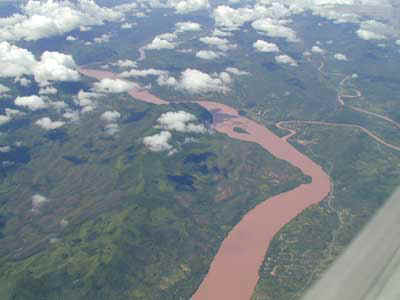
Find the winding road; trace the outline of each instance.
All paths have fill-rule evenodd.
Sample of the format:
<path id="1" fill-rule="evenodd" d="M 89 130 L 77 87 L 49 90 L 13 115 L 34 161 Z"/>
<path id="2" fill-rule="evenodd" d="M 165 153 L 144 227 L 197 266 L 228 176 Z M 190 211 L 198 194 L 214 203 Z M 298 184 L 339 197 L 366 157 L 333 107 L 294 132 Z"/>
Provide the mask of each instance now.
<path id="1" fill-rule="evenodd" d="M 356 89 L 353 89 L 356 91 L 356 95 L 342 94 L 338 93 L 337 99 L 340 105 L 342 106 L 346 106 L 355 111 L 373 116 L 384 120 L 390 123 L 395 126 L 395 127 L 400 128 L 400 123 L 399 123 L 388 117 L 380 114 L 368 111 L 364 109 L 360 108 L 350 105 L 346 105 L 343 99 L 344 98 L 358 98 L 362 97 L 362 94 L 360 90 Z M 351 77 L 352 76 L 348 75 L 340 82 L 340 88 L 342 88 L 346 81 L 350 79 Z"/>
<path id="2" fill-rule="evenodd" d="M 379 143 L 385 146 L 395 150 L 400 151 L 400 147 L 386 142 L 384 140 L 367 129 L 361 126 L 353 124 L 348 124 L 336 123 L 317 121 L 308 121 L 296 120 L 293 120 L 289 121 L 281 121 L 275 124 L 278 128 L 283 129 L 290 131 L 290 133 L 286 136 L 282 138 L 286 140 L 296 134 L 296 131 L 290 128 L 285 127 L 284 125 L 287 124 L 302 124 L 300 123 L 307 124 L 319 125 L 330 126 L 341 127 L 354 128 L 358 129 L 362 131 L 368 135 L 373 139 Z"/>

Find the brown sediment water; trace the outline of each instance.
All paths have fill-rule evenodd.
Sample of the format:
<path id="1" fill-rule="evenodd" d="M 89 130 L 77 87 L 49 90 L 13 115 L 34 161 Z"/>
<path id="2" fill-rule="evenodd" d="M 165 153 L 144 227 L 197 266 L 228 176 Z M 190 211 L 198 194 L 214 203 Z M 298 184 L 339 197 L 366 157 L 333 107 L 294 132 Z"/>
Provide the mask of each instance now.
<path id="1" fill-rule="evenodd" d="M 239 115 L 235 109 L 226 105 L 209 101 L 198 101 L 197 103 L 212 113 L 214 118 L 213 126 L 217 132 L 224 133 L 233 138 L 258 144 L 277 158 L 282 159 L 299 168 L 305 175 L 309 175 L 312 179 L 311 184 L 303 184 L 292 190 L 267 199 L 247 213 L 226 237 L 212 262 L 208 273 L 191 299 L 198 300 L 245 300 L 250 299 L 258 279 L 258 272 L 273 236 L 286 224 L 306 208 L 324 199 L 330 191 L 330 179 L 320 166 L 294 148 L 286 139 L 281 139 L 263 126 L 249 119 Z M 139 88 L 135 88 L 128 92 L 133 97 L 140 100 L 157 104 L 166 104 L 167 102 Z M 106 78 L 116 78 L 116 75 L 106 71 L 88 70 L 80 70 L 85 75 L 99 79 Z M 232 130 L 238 126 L 245 129 L 247 133 L 239 133 Z"/>
<path id="2" fill-rule="evenodd" d="M 196 300 L 220 299 L 241 300 L 250 299 L 258 279 L 258 272 L 273 236 L 286 224 L 310 205 L 317 203 L 324 199 L 330 191 L 330 179 L 320 166 L 298 151 L 284 139 L 281 139 L 263 126 L 247 118 L 240 116 L 236 110 L 223 104 L 205 101 L 197 102 L 213 113 L 216 121 L 214 125 L 216 130 L 236 139 L 256 143 L 276 157 L 287 161 L 302 170 L 304 174 L 309 175 L 312 179 L 311 184 L 303 184 L 292 190 L 267 199 L 247 213 L 226 237 L 218 251 L 210 267 L 209 272 L 192 298 Z M 249 133 L 243 134 L 234 131 L 233 128 L 239 125 Z"/>

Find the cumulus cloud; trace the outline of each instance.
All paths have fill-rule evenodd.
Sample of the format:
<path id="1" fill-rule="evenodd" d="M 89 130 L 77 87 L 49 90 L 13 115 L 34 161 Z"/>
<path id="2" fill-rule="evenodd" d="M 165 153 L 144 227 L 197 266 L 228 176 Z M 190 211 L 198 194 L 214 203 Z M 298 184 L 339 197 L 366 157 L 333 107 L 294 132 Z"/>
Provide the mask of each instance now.
<path id="1" fill-rule="evenodd" d="M 265 18 L 263 19 L 259 19 L 255 21 L 252 23 L 252 27 L 259 32 L 261 32 L 270 37 L 283 38 L 290 42 L 296 42 L 299 40 L 298 39 L 295 32 L 290 28 L 286 26 L 279 21 L 269 18 Z"/>
<path id="2" fill-rule="evenodd" d="M 225 5 L 221 5 L 214 9 L 213 14 L 214 19 L 217 26 L 224 27 L 230 30 L 234 30 L 241 26 L 245 23 L 253 19 L 254 15 L 253 9 L 249 8 L 242 8 L 234 9 Z"/>
<path id="3" fill-rule="evenodd" d="M 74 99 L 75 104 L 79 105 L 81 108 L 81 112 L 84 113 L 92 111 L 95 107 L 96 105 L 94 101 L 96 99 L 102 96 L 103 95 L 99 93 L 87 92 L 80 90 L 77 95 Z"/>
<path id="4" fill-rule="evenodd" d="M 77 38 L 73 36 L 70 35 L 66 37 L 66 40 L 69 41 L 73 41 L 77 40 Z"/>
<path id="5" fill-rule="evenodd" d="M 125 60 L 119 60 L 115 63 L 112 63 L 112 65 L 117 66 L 121 68 L 128 68 L 130 67 L 135 68 L 137 67 L 137 63 L 134 61 L 127 59 Z"/>
<path id="6" fill-rule="evenodd" d="M 23 113 L 19 111 L 14 109 L 7 108 L 5 109 L 5 113 L 4 115 L 0 115 L 0 125 L 2 125 L 8 122 L 14 117 L 20 115 L 24 114 Z"/>
<path id="7" fill-rule="evenodd" d="M 0 84 L 0 95 L 1 93 L 5 93 L 9 91 L 10 91 L 10 89 L 4 85 Z"/>
<path id="8" fill-rule="evenodd" d="M 384 35 L 367 30 L 363 29 L 360 29 L 356 31 L 356 32 L 359 37 L 364 40 L 379 40 L 386 39 L 386 37 Z"/>
<path id="9" fill-rule="evenodd" d="M 322 54 L 326 51 L 324 50 L 318 46 L 314 45 L 316 46 L 314 46 L 311 48 L 311 52 L 316 53 Z"/>
<path id="10" fill-rule="evenodd" d="M 114 122 L 118 120 L 121 116 L 121 114 L 117 111 L 106 111 L 101 115 L 101 119 L 107 122 Z"/>
<path id="11" fill-rule="evenodd" d="M 173 49 L 176 47 L 176 43 L 166 40 L 168 39 L 163 39 L 159 37 L 155 37 L 151 43 L 146 46 L 146 49 L 154 50 L 167 49 Z"/>
<path id="12" fill-rule="evenodd" d="M 150 136 L 148 136 L 143 138 L 143 143 L 150 151 L 157 152 L 171 150 L 173 146 L 168 143 L 172 136 L 172 134 L 168 131 L 161 131 L 160 133 Z"/>
<path id="13" fill-rule="evenodd" d="M 121 116 L 121 114 L 117 111 L 113 110 L 115 111 L 107 111 L 102 114 L 100 118 L 107 123 L 109 123 L 104 126 L 105 133 L 109 135 L 113 135 L 117 133 L 119 130 L 119 126 L 116 122 L 118 121 Z"/>
<path id="14" fill-rule="evenodd" d="M 125 78 L 130 77 L 140 77 L 155 76 L 159 76 L 167 73 L 167 71 L 160 70 L 151 68 L 149 69 L 141 70 L 133 69 L 120 73 L 120 76 Z"/>
<path id="15" fill-rule="evenodd" d="M 43 1 L 39 1 L 29 0 L 22 7 L 22 14 L 17 14 L 5 19 L 0 19 L 3 26 L 0 28 L 0 40 L 4 40 L 15 41 L 23 39 L 28 41 L 41 39 L 41 38 L 64 34 L 78 28 L 85 28 L 92 25 L 100 25 L 107 21 L 119 21 L 123 19 L 125 11 L 119 7 L 112 8 L 100 7 L 93 0 L 63 1 L 55 1 L 51 0 Z"/>
<path id="16" fill-rule="evenodd" d="M 43 117 L 35 122 L 35 124 L 42 128 L 46 130 L 53 130 L 57 128 L 61 127 L 66 123 L 62 121 L 53 121 L 48 117 Z"/>
<path id="17" fill-rule="evenodd" d="M 21 86 L 25 87 L 29 86 L 32 82 L 31 80 L 24 77 L 16 77 L 14 80 L 15 83 L 19 83 Z"/>
<path id="18" fill-rule="evenodd" d="M 112 135 L 116 134 L 119 130 L 119 125 L 115 123 L 110 123 L 105 125 L 105 130 L 106 134 L 111 135 Z"/>
<path id="19" fill-rule="evenodd" d="M 74 111 L 70 109 L 68 109 L 63 113 L 62 117 L 66 119 L 75 122 L 73 121 L 78 121 L 80 116 L 79 111 Z"/>
<path id="20" fill-rule="evenodd" d="M 56 88 L 49 86 L 45 87 L 40 88 L 39 93 L 39 95 L 48 95 L 53 94 L 51 95 L 57 94 L 58 90 Z"/>
<path id="21" fill-rule="evenodd" d="M 223 37 L 229 37 L 233 35 L 231 32 L 224 31 L 220 30 L 217 28 L 215 29 L 214 30 L 212 35 L 214 36 Z"/>
<path id="22" fill-rule="evenodd" d="M 37 61 L 32 53 L 25 49 L 12 45 L 7 42 L 0 42 L 0 77 L 20 77 L 23 75 L 33 75 L 37 82 L 43 85 L 48 84 L 49 81 L 76 81 L 80 79 L 80 76 L 76 69 L 76 65 L 74 60 L 71 55 L 67 55 L 62 53 L 45 51 L 41 56 L 39 61 Z"/>
<path id="23" fill-rule="evenodd" d="M 95 92 L 106 93 L 121 93 L 129 91 L 133 86 L 132 84 L 126 81 L 119 79 L 115 79 L 105 78 L 100 81 L 95 83 L 94 84 L 94 90 Z"/>
<path id="24" fill-rule="evenodd" d="M 103 34 L 99 37 L 97 37 L 92 40 L 96 43 L 106 43 L 110 41 L 111 35 L 112 34 Z"/>
<path id="25" fill-rule="evenodd" d="M 48 107 L 48 104 L 40 97 L 36 95 L 33 95 L 29 96 L 17 97 L 14 102 L 14 104 L 18 106 L 22 106 L 34 111 L 39 109 L 43 109 Z"/>
<path id="26" fill-rule="evenodd" d="M 49 199 L 44 196 L 39 194 L 36 194 L 32 196 L 32 211 L 35 212 L 39 212 L 39 210 L 45 203 L 49 202 Z"/>
<path id="27" fill-rule="evenodd" d="M 278 46 L 276 44 L 267 42 L 268 41 L 261 40 L 257 40 L 257 41 L 253 43 L 253 47 L 258 51 L 263 52 L 280 52 L 280 50 Z"/>
<path id="28" fill-rule="evenodd" d="M 173 77 L 164 76 L 160 76 L 157 82 L 160 85 L 167 85 L 172 86 L 179 90 L 183 90 L 192 93 L 220 92 L 226 93 L 229 89 L 228 84 L 230 83 L 230 79 L 229 75 L 225 72 L 221 72 L 220 74 L 214 74 L 210 75 L 195 69 L 186 69 L 181 75 L 178 81 Z"/>
<path id="29" fill-rule="evenodd" d="M 125 23 L 121 24 L 121 29 L 130 29 L 137 25 L 137 23 Z"/>
<path id="30" fill-rule="evenodd" d="M 50 106 L 59 111 L 67 108 L 69 106 L 63 101 L 52 101 L 54 102 L 49 102 L 49 106 Z"/>
<path id="31" fill-rule="evenodd" d="M 36 81 L 40 83 L 46 83 L 49 81 L 78 81 L 80 78 L 79 72 L 76 69 L 76 65 L 74 60 L 71 55 L 66 55 L 62 53 L 45 51 L 41 56 L 41 60 L 34 66 L 34 76 Z"/>
<path id="32" fill-rule="evenodd" d="M 249 75 L 249 72 L 244 71 L 240 70 L 237 68 L 232 67 L 228 67 L 227 69 L 226 67 L 226 72 L 232 73 L 232 74 L 240 76 L 245 75 Z"/>
<path id="33" fill-rule="evenodd" d="M 175 9 L 177 13 L 182 14 L 184 14 L 204 9 L 206 9 L 210 6 L 208 0 L 169 0 L 168 3 L 169 7 L 171 7 Z"/>
<path id="34" fill-rule="evenodd" d="M 397 35 L 397 33 L 395 29 L 388 25 L 381 22 L 379 22 L 375 20 L 368 20 L 360 23 L 360 28 L 356 32 L 359 37 L 366 40 L 380 40 L 385 39 L 390 36 Z"/>
<path id="35" fill-rule="evenodd" d="M 0 77 L 16 77 L 21 76 L 26 74 L 29 75 L 33 73 L 33 69 L 37 62 L 33 54 L 27 50 L 18 47 L 10 44 L 7 42 L 0 42 Z"/>
<path id="36" fill-rule="evenodd" d="M 207 60 L 212 60 L 220 57 L 221 55 L 221 53 L 216 52 L 209 50 L 201 50 L 196 53 L 196 57 L 201 58 Z"/>
<path id="37" fill-rule="evenodd" d="M 11 147 L 9 146 L 0 146 L 0 152 L 2 153 L 6 153 L 11 151 Z"/>
<path id="38" fill-rule="evenodd" d="M 348 60 L 346 55 L 345 55 L 341 53 L 336 53 L 334 56 L 335 59 L 338 60 L 342 61 L 346 61 Z"/>
<path id="39" fill-rule="evenodd" d="M 201 29 L 201 25 L 197 23 L 191 22 L 179 22 L 175 24 L 176 30 L 178 32 L 182 32 L 191 31 L 193 32 L 202 30 Z"/>
<path id="40" fill-rule="evenodd" d="M 278 55 L 280 56 L 275 56 L 275 60 L 277 63 L 286 64 L 293 66 L 298 66 L 297 62 L 294 59 L 287 55 Z"/>
<path id="41" fill-rule="evenodd" d="M 220 38 L 216 36 L 210 36 L 212 37 L 207 36 L 209 37 L 204 37 L 200 38 L 200 41 L 208 45 L 215 46 L 219 48 L 220 50 L 225 51 L 236 48 L 236 45 L 234 44 L 230 44 L 228 40 L 223 38 Z"/>
<path id="42" fill-rule="evenodd" d="M 181 132 L 188 132 L 203 133 L 207 131 L 203 124 L 194 124 L 197 120 L 196 116 L 190 113 L 183 111 L 174 112 L 170 111 L 172 112 L 167 112 L 162 114 L 158 119 L 159 127 L 165 130 L 173 130 Z"/>

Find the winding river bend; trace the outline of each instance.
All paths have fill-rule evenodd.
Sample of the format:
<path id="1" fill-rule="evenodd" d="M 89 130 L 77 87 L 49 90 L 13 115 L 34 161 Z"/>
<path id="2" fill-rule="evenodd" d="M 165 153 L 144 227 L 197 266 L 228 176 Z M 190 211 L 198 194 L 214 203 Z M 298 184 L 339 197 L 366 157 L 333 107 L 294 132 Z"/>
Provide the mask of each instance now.
<path id="1" fill-rule="evenodd" d="M 212 113 L 214 118 L 213 126 L 216 131 L 226 134 L 232 138 L 258 144 L 277 158 L 285 160 L 302 171 L 306 175 L 310 176 L 313 181 L 309 184 L 303 184 L 292 190 L 267 199 L 248 212 L 227 236 L 221 245 L 211 265 L 208 273 L 191 299 L 197 300 L 245 300 L 250 299 L 258 279 L 258 272 L 273 236 L 286 224 L 306 208 L 324 199 L 329 193 L 331 188 L 329 176 L 324 172 L 322 168 L 287 142 L 287 138 L 280 138 L 266 128 L 254 121 L 239 115 L 235 109 L 226 105 L 209 101 L 198 101 L 197 103 Z M 156 104 L 167 104 L 168 102 L 153 95 L 137 86 L 128 92 L 133 98 Z M 118 76 L 110 72 L 97 70 L 81 69 L 81 74 L 99 79 L 108 78 L 115 78 Z M 240 133 L 233 131 L 234 127 L 245 129 L 248 133 Z"/>

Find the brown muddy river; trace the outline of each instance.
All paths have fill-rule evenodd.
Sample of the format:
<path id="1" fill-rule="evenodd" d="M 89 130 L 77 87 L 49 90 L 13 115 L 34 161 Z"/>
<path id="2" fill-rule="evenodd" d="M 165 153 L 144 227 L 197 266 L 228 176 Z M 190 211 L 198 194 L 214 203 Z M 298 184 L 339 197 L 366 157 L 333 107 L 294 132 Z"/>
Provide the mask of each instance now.
<path id="1" fill-rule="evenodd" d="M 282 159 L 299 168 L 305 175 L 309 175 L 312 179 L 311 184 L 303 184 L 292 190 L 267 199 L 248 212 L 227 236 L 221 245 L 211 265 L 208 273 L 191 299 L 198 300 L 245 300 L 250 299 L 258 279 L 258 272 L 273 236 L 286 224 L 306 208 L 324 199 L 330 193 L 330 179 L 320 166 L 298 151 L 283 138 L 279 138 L 269 130 L 256 122 L 239 115 L 235 109 L 226 105 L 209 101 L 198 101 L 197 103 L 211 112 L 214 117 L 213 127 L 219 132 L 226 134 L 232 138 L 258 144 L 277 158 Z M 156 104 L 167 104 L 168 102 L 153 95 L 137 86 L 128 92 L 136 99 Z M 81 69 L 84 75 L 99 79 L 106 78 L 116 78 L 115 74 L 105 71 Z M 248 134 L 234 132 L 233 127 L 240 127 L 246 130 Z"/>

